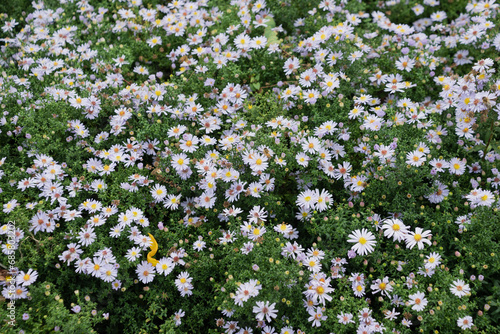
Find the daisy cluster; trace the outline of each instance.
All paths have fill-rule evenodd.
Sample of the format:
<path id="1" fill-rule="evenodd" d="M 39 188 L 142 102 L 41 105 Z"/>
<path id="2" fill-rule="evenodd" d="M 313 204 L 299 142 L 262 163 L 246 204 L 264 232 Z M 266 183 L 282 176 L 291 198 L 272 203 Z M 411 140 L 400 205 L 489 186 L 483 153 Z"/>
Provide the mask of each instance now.
<path id="1" fill-rule="evenodd" d="M 438 0 L 411 1 L 409 19 L 402 23 L 390 13 L 404 5 L 396 0 L 370 5 L 342 0 L 313 1 L 292 23 L 279 16 L 292 2 L 232 0 L 228 3 L 180 0 L 152 6 L 139 0 L 114 1 L 94 7 L 94 1 L 60 0 L 60 7 L 52 8 L 40 0 L 22 20 L 2 15 L 2 56 L 0 136 L 7 144 L 0 151 L 0 193 L 5 220 L 19 220 L 14 246 L 1 241 L 4 256 L 37 238 L 58 238 L 57 269 L 75 271 L 82 280 L 95 280 L 119 294 L 138 284 L 175 294 L 182 308 L 170 315 L 175 326 L 182 326 L 210 284 L 212 314 L 220 316 L 212 323 L 226 333 L 305 333 L 320 327 L 346 332 L 371 333 L 399 332 L 434 323 L 432 316 L 443 306 L 431 284 L 446 286 L 446 298 L 460 304 L 474 293 L 470 282 L 445 266 L 459 265 L 448 259 L 453 252 L 437 245 L 462 236 L 478 213 L 499 211 L 498 135 L 500 82 L 495 54 L 500 51 L 499 6 L 494 0 L 469 2 L 460 14 L 442 9 Z M 27 261 L 25 271 L 15 268 L 16 281 L 0 281 L 5 299 L 26 299 L 39 274 Z M 421 208 L 445 209 L 458 228 L 447 228 L 394 206 L 417 197 Z M 449 311 L 454 330 L 473 328 L 475 319 L 464 304 L 459 314 Z M 378 198 L 393 185 L 408 195 L 396 197 L 388 210 Z M 343 209 L 370 215 L 361 221 L 359 214 L 332 220 Z M 341 242 L 324 247 L 318 234 L 329 229 L 327 236 Z M 263 269 L 271 265 L 286 267 L 279 278 Z M 369 270 L 368 260 L 385 269 L 389 251 L 393 269 Z M 336 306 L 349 298 L 352 308 Z M 401 258 L 400 242 L 408 251 Z M 0 235 L 5 235 L 8 227 L 2 225 Z"/>

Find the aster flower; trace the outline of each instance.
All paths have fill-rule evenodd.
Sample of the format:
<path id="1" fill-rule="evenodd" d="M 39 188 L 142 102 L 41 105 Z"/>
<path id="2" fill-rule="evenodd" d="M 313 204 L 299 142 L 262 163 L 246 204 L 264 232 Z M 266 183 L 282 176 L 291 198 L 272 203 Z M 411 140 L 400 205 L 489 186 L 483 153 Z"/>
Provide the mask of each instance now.
<path id="1" fill-rule="evenodd" d="M 312 272 L 319 272 L 321 269 L 321 265 L 320 261 L 316 258 L 315 257 L 311 257 L 306 259 L 305 259 L 304 263 L 307 268 Z"/>
<path id="2" fill-rule="evenodd" d="M 410 295 L 409 298 L 408 305 L 411 305 L 413 310 L 417 311 L 421 311 L 424 310 L 428 302 L 426 298 L 425 299 L 425 294 L 421 292 L 417 292 L 417 293 Z"/>
<path id="3" fill-rule="evenodd" d="M 248 237 L 249 239 L 254 241 L 260 237 L 265 233 L 266 233 L 266 228 L 262 226 L 256 226 L 258 227 L 253 227 L 248 235 Z"/>
<path id="4" fill-rule="evenodd" d="M 472 203 L 478 206 L 485 206 L 490 207 L 495 201 L 495 196 L 491 191 L 487 190 L 481 190 L 477 196 L 477 198 Z"/>
<path id="5" fill-rule="evenodd" d="M 177 326 L 181 325 L 182 321 L 182 319 L 185 315 L 185 312 L 181 309 L 174 314 L 175 325 Z"/>
<path id="6" fill-rule="evenodd" d="M 38 272 L 32 269 L 29 269 L 26 273 L 22 271 L 20 271 L 18 275 L 16 277 L 16 283 L 20 285 L 27 286 L 28 286 L 35 282 L 38 276 Z"/>
<path id="7" fill-rule="evenodd" d="M 317 197 L 319 194 L 312 190 L 307 190 L 299 194 L 299 195 L 296 202 L 299 207 L 306 209 L 314 208 L 314 205 L 315 207 L 317 201 Z"/>
<path id="8" fill-rule="evenodd" d="M 389 278 L 384 276 L 383 280 L 378 279 L 374 281 L 373 282 L 370 288 L 373 290 L 373 293 L 377 293 L 379 292 L 383 295 L 390 297 L 390 293 L 393 289 L 392 285 L 390 284 L 389 283 Z"/>
<path id="9" fill-rule="evenodd" d="M 162 201 L 167 195 L 167 188 L 164 186 L 157 184 L 151 189 L 151 194 L 153 197 L 153 198 L 157 203 Z"/>
<path id="10" fill-rule="evenodd" d="M 276 302 L 271 304 L 270 305 L 269 301 L 257 301 L 255 306 L 253 307 L 253 311 L 256 315 L 256 320 L 259 321 L 264 321 L 271 322 L 272 320 L 273 319 L 277 317 L 278 310 L 275 309 Z"/>
<path id="11" fill-rule="evenodd" d="M 115 265 L 108 263 L 109 264 L 104 264 L 102 269 L 101 274 L 99 277 L 105 282 L 111 282 L 115 280 L 118 274 L 118 270 L 115 266 Z"/>
<path id="12" fill-rule="evenodd" d="M 145 284 L 149 283 L 153 281 L 155 276 L 155 267 L 150 263 L 146 261 L 142 261 L 137 267 L 136 270 L 136 274 L 137 272 L 140 281 Z"/>
<path id="13" fill-rule="evenodd" d="M 441 262 L 441 256 L 437 253 L 433 252 L 427 256 L 425 260 L 425 268 L 428 269 L 433 269 L 439 266 Z"/>
<path id="14" fill-rule="evenodd" d="M 176 210 L 179 206 L 181 198 L 182 195 L 175 195 L 171 194 L 167 196 L 167 198 L 163 201 L 165 208 L 172 210 Z"/>
<path id="15" fill-rule="evenodd" d="M 470 295 L 470 290 L 471 292 L 469 285 L 464 282 L 463 280 L 459 279 L 458 279 L 454 281 L 453 282 L 450 288 L 451 293 L 460 298 L 464 296 Z"/>
<path id="16" fill-rule="evenodd" d="M 298 69 L 299 65 L 299 60 L 296 58 L 293 57 L 286 60 L 283 67 L 286 75 L 290 75 L 292 74 L 294 70 Z"/>
<path id="17" fill-rule="evenodd" d="M 341 312 L 341 313 L 337 315 L 338 321 L 340 323 L 346 325 L 350 323 L 354 323 L 353 316 L 351 313 L 347 313 Z"/>
<path id="18" fill-rule="evenodd" d="M 412 166 L 419 167 L 426 161 L 426 157 L 424 153 L 417 150 L 415 150 L 415 151 L 407 153 L 406 158 L 407 158 L 406 163 Z"/>
<path id="19" fill-rule="evenodd" d="M 457 326 L 464 330 L 465 330 L 472 328 L 473 324 L 473 318 L 470 316 L 464 316 L 466 317 L 458 318 L 457 321 Z"/>
<path id="20" fill-rule="evenodd" d="M 170 258 L 162 257 L 158 262 L 155 267 L 157 272 L 166 276 L 172 272 L 175 266 L 175 263 Z"/>
<path id="21" fill-rule="evenodd" d="M 429 195 L 424 196 L 429 199 L 429 202 L 434 203 L 439 203 L 443 201 L 445 197 L 449 195 L 449 191 L 447 186 L 438 181 L 435 181 L 435 186 L 439 187 L 438 188 L 435 192 Z"/>
<path id="22" fill-rule="evenodd" d="M 235 303 L 240 306 L 243 306 L 243 302 L 246 302 L 249 298 L 257 296 L 262 288 L 262 285 L 259 284 L 257 280 L 251 280 L 248 282 L 244 283 L 239 286 L 234 296 Z"/>
<path id="23" fill-rule="evenodd" d="M 316 302 L 323 303 L 321 304 L 325 305 L 326 301 L 331 301 L 332 297 L 328 294 L 334 291 L 334 289 L 330 287 L 330 278 L 323 281 L 319 280 L 312 280 L 309 285 L 307 290 L 303 293 L 309 298 Z"/>
<path id="24" fill-rule="evenodd" d="M 414 59 L 412 59 L 405 55 L 405 56 L 399 58 L 399 60 L 397 60 L 395 64 L 397 69 L 402 71 L 404 70 L 408 72 L 411 72 L 412 68 L 415 66 L 415 62 L 416 63 Z"/>
<path id="25" fill-rule="evenodd" d="M 365 229 L 360 230 L 358 229 L 349 234 L 347 241 L 351 243 L 355 243 L 351 249 L 355 250 L 358 255 L 364 255 L 373 252 L 374 248 L 376 244 L 376 238 L 372 233 Z"/>
<path id="26" fill-rule="evenodd" d="M 400 313 L 398 312 L 393 308 L 390 312 L 389 310 L 384 311 L 384 316 L 386 319 L 395 320 Z"/>
<path id="27" fill-rule="evenodd" d="M 16 199 L 15 199 L 10 200 L 10 201 L 3 205 L 3 212 L 7 214 L 13 211 L 16 207 L 20 205 L 17 201 Z"/>
<path id="28" fill-rule="evenodd" d="M 200 239 L 196 241 L 193 245 L 193 249 L 198 252 L 203 250 L 205 248 L 206 244 L 206 242 L 202 241 L 201 236 Z"/>
<path id="29" fill-rule="evenodd" d="M 401 241 L 405 239 L 406 233 L 408 232 L 408 228 L 400 219 L 394 218 L 396 219 L 388 219 L 384 220 L 384 225 L 383 223 L 382 228 L 384 231 L 384 236 L 390 238 L 392 237 L 395 242 Z"/>
<path id="30" fill-rule="evenodd" d="M 93 243 L 96 239 L 96 233 L 94 232 L 94 228 L 90 226 L 91 227 L 86 228 L 82 228 L 80 233 L 79 233 L 77 237 L 80 243 L 84 246 L 88 246 Z"/>
<path id="31" fill-rule="evenodd" d="M 465 172 L 466 162 L 457 158 L 452 158 L 449 163 L 449 169 L 451 174 L 461 175 Z"/>
<path id="32" fill-rule="evenodd" d="M 182 272 L 178 275 L 176 281 L 175 279 L 175 284 L 179 290 L 180 289 L 190 285 L 193 279 L 189 274 L 189 273 L 185 271 L 183 272 Z"/>
<path id="33" fill-rule="evenodd" d="M 353 282 L 351 286 L 354 294 L 357 297 L 363 297 L 365 294 L 365 286 L 364 282 L 362 283 Z"/>
<path id="34" fill-rule="evenodd" d="M 421 228 L 417 227 L 414 232 L 408 232 L 405 238 L 406 243 L 408 248 L 412 249 L 416 244 L 418 248 L 418 249 L 422 250 L 424 247 L 424 242 L 431 246 L 431 241 L 426 237 L 428 237 L 432 236 L 431 231 L 425 231 Z"/>
<path id="35" fill-rule="evenodd" d="M 153 47 L 157 45 L 161 45 L 162 44 L 162 40 L 161 37 L 157 36 L 154 36 L 147 40 L 147 44 L 151 47 Z"/>
<path id="36" fill-rule="evenodd" d="M 323 321 L 327 319 L 328 317 L 324 315 L 323 314 L 324 309 L 320 308 L 322 307 L 318 307 L 315 309 L 310 309 L 308 312 L 310 316 L 308 319 L 309 322 L 312 322 L 311 326 L 314 327 L 320 327 L 321 325 L 321 321 Z"/>

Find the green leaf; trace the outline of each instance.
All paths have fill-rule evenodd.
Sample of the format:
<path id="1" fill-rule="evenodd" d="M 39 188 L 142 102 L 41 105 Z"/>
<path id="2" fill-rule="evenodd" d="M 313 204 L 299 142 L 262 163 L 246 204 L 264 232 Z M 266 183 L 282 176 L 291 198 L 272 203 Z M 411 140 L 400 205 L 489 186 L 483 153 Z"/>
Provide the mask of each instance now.
<path id="1" fill-rule="evenodd" d="M 279 44 L 283 41 L 279 39 L 278 40 L 277 32 L 272 30 L 276 25 L 274 19 L 272 18 L 267 18 L 268 20 L 264 33 L 264 35 L 267 39 L 267 46 L 271 45 L 272 44 Z"/>
<path id="2" fill-rule="evenodd" d="M 255 90 L 259 90 L 260 88 L 260 83 L 258 82 L 256 82 L 251 85 L 254 89 Z"/>

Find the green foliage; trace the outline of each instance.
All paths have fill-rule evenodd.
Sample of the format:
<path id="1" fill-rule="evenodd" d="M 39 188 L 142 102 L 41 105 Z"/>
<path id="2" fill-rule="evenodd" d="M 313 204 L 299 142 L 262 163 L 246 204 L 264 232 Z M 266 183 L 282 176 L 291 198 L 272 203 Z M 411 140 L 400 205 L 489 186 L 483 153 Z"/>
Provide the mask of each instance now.
<path id="1" fill-rule="evenodd" d="M 438 7 L 423 1 L 251 1 L 247 7 L 236 1 L 185 2 L 143 1 L 48 1 L 36 3 L 19 0 L 1 3 L 0 122 L 1 283 L 4 297 L 9 286 L 18 286 L 14 327 L 3 322 L 1 333 L 226 333 L 231 320 L 258 333 L 256 302 L 274 303 L 277 316 L 267 323 L 280 331 L 354 333 L 360 326 L 359 315 L 369 309 L 378 325 L 404 333 L 456 333 L 459 320 L 471 315 L 475 326 L 465 332 L 496 333 L 500 325 L 500 217 L 498 203 L 500 140 L 498 97 L 500 88 L 497 41 L 500 27 L 494 3 L 470 5 L 467 1 L 441 1 Z M 16 222 L 15 267 L 23 273 L 10 285 L 8 222 Z M 146 269 L 151 234 L 159 245 L 154 259 L 167 262 L 173 269 L 166 275 L 158 267 Z M 376 240 L 373 249 L 361 255 L 351 238 L 362 229 Z M 403 238 L 387 236 L 390 218 L 408 227 Z M 325 302 L 306 300 L 309 293 L 321 293 L 316 284 L 330 288 Z M 477 41 L 460 40 L 475 24 L 483 25 Z M 430 234 L 413 247 L 408 240 L 417 228 Z M 422 291 L 428 304 L 421 311 L 409 301 Z M 258 286 L 256 295 L 241 297 L 239 289 L 249 283 Z M 405 55 L 415 63 L 409 71 L 397 64 Z M 182 291 L 180 277 L 187 273 L 193 286 Z M 9 317 L 6 299 L 0 298 L 0 317 Z M 36 271 L 37 279 L 21 287 L 29 270 Z M 447 162 L 463 159 L 440 171 L 434 160 Z M 353 323 L 342 324 L 340 313 L 353 315 Z M 327 316 L 314 326 L 311 311 Z M 489 58 L 493 63 L 479 71 L 476 63 Z M 464 295 L 451 290 L 463 280 Z M 465 52 L 466 62 L 458 65 L 458 53 Z M 381 146 L 394 151 L 382 158 Z M 429 19 L 442 11 L 447 19 Z M 437 253 L 440 265 L 428 265 Z M 10 32 L 7 28 L 13 18 L 18 23 Z M 422 14 L 416 14 L 415 6 L 424 4 Z M 102 268 L 115 275 L 94 274 Z M 284 64 L 296 58 L 290 72 Z M 108 215 L 98 205 L 117 211 Z M 391 93 L 390 83 L 403 85 Z M 263 36 L 266 43 L 252 45 Z M 424 17 L 429 24 L 419 29 Z"/>

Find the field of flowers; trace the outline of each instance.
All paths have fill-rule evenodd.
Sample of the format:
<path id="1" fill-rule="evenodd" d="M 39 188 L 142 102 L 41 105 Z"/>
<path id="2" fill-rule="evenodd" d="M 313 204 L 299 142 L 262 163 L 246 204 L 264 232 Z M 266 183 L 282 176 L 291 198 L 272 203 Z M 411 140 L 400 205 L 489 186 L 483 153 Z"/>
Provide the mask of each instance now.
<path id="1" fill-rule="evenodd" d="M 38 1 L 14 0 L 0 4 L 0 285 L 0 333 L 226 333 L 230 334 L 399 333 L 500 333 L 500 104 L 496 102 L 500 94 L 500 5 L 493 0 L 401 0 L 377 1 L 325 0 L 54 0 Z"/>

